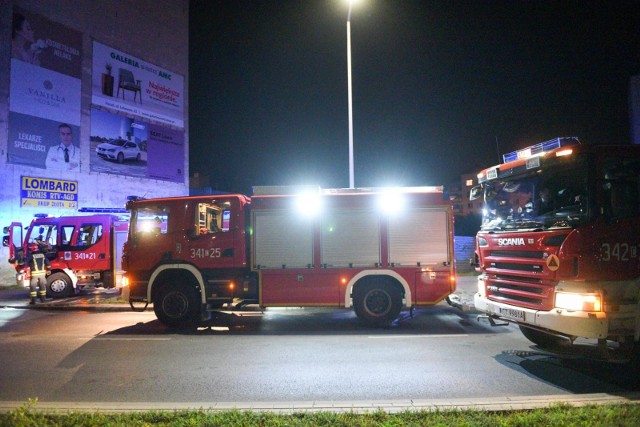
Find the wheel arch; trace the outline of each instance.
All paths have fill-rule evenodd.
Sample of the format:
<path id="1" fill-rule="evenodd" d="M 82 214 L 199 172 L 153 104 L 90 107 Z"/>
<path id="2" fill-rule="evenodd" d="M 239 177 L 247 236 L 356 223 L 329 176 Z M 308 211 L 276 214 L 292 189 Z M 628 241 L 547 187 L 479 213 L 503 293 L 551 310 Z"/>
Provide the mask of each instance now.
<path id="1" fill-rule="evenodd" d="M 198 285 L 201 303 L 206 304 L 206 299 L 204 281 L 201 273 L 195 266 L 188 264 L 164 264 L 155 269 L 150 277 L 147 289 L 147 300 L 151 302 L 155 291 L 164 278 L 174 275 L 194 280 Z"/>
<path id="2" fill-rule="evenodd" d="M 345 308 L 353 307 L 352 295 L 354 287 L 365 284 L 368 278 L 372 278 L 375 276 L 379 276 L 391 278 L 391 279 L 402 287 L 405 297 L 405 302 L 404 307 L 411 307 L 412 303 L 412 296 L 410 287 L 406 280 L 396 272 L 392 270 L 363 270 L 354 276 L 348 283 L 346 287 L 344 296 Z"/>

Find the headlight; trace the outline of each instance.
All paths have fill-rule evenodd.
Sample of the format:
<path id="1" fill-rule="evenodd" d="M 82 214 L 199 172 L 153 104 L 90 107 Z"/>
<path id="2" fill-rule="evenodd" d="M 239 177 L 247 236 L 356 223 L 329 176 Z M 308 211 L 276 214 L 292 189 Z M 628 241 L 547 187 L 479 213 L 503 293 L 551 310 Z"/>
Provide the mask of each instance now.
<path id="1" fill-rule="evenodd" d="M 556 292 L 556 302 L 555 304 L 556 308 L 560 308 L 572 311 L 579 311 L 598 312 L 602 310 L 601 296 L 596 294 L 580 294 Z"/>

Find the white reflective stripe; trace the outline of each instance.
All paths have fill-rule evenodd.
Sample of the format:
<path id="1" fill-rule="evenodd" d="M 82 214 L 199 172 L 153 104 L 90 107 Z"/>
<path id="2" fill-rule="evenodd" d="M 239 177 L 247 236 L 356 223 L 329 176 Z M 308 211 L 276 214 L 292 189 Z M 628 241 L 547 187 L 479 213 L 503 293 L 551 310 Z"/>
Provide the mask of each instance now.
<path id="1" fill-rule="evenodd" d="M 396 272 L 392 270 L 363 270 L 352 278 L 346 287 L 345 294 L 345 308 L 348 308 L 352 306 L 352 300 L 351 296 L 353 285 L 363 277 L 377 275 L 375 276 L 390 276 L 397 280 L 403 286 L 405 294 L 405 307 L 411 307 L 412 303 L 411 291 L 407 282 Z"/>
<path id="2" fill-rule="evenodd" d="M 195 266 L 188 264 L 166 264 L 162 265 L 155 270 L 151 276 L 148 282 L 147 291 L 147 301 L 151 302 L 152 287 L 159 274 L 164 271 L 170 269 L 186 270 L 192 273 L 198 282 L 200 287 L 201 301 L 202 305 L 206 303 L 206 298 L 204 282 L 202 276 L 200 272 Z"/>

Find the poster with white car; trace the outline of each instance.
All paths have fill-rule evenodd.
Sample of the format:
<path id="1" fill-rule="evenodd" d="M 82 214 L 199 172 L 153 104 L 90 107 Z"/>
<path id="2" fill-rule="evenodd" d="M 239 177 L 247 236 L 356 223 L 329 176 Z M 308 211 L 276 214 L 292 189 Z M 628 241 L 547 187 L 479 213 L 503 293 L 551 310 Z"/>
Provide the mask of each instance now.
<path id="1" fill-rule="evenodd" d="M 94 107 L 91 111 L 90 162 L 90 171 L 157 179 L 176 182 L 184 182 L 184 132 L 157 125 Z"/>

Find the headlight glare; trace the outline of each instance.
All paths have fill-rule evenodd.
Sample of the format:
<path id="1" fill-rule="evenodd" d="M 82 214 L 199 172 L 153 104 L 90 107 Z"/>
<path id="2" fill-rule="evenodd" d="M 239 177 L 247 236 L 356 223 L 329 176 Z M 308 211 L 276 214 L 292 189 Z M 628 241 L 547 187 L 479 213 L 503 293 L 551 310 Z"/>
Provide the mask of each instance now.
<path id="1" fill-rule="evenodd" d="M 577 311 L 598 312 L 602 310 L 601 296 L 596 294 L 581 294 L 558 292 L 556 294 L 556 300 L 555 307 L 565 309 L 571 311 Z"/>

